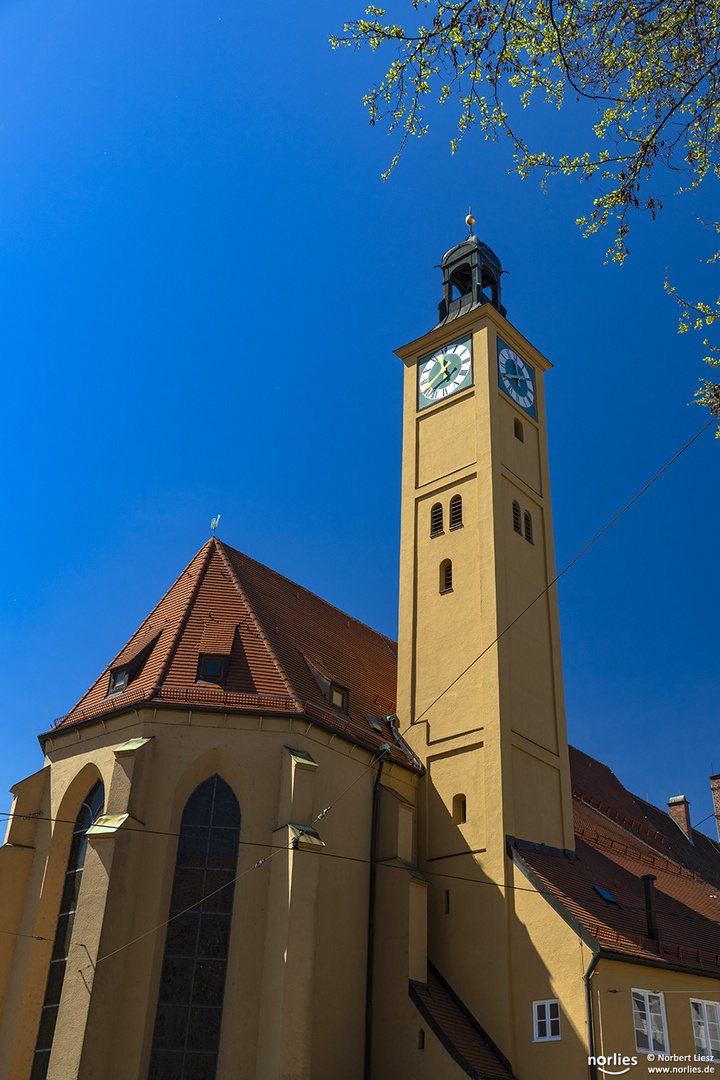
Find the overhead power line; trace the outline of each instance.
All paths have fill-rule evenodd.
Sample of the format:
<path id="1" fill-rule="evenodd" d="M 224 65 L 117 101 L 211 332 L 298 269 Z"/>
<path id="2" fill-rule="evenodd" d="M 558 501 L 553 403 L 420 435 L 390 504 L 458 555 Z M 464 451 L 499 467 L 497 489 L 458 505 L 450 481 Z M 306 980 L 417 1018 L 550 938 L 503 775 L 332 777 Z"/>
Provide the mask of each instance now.
<path id="1" fill-rule="evenodd" d="M 652 478 L 608 523 L 497 636 L 425 709 L 413 723 L 418 723 L 467 672 L 489 651 L 626 512 L 717 419 L 713 416 Z M 246 841 L 239 842 L 248 846 L 273 847 L 271 854 L 260 860 L 225 885 L 187 908 L 116 949 L 97 959 L 96 963 L 84 966 L 91 968 L 167 926 L 170 922 L 198 906 L 217 893 L 241 880 L 254 870 L 258 869 L 281 851 L 291 850 L 295 845 L 295 841 L 283 846 L 261 845 Z M 433 871 L 422 870 L 426 876 L 492 886 L 509 890 L 527 892 L 542 896 L 558 896 L 553 890 L 541 890 L 531 887 L 514 886 Z M 313 819 L 310 828 L 327 815 L 380 759 L 379 752 L 376 752 L 365 769 L 341 794 Z M 371 861 L 324 851 L 323 857 L 337 858 L 364 864 Z M 180 836 L 179 834 L 146 829 L 135 829 L 129 827 L 125 831 L 138 832 L 148 835 Z M 673 918 L 680 917 L 704 922 L 711 921 L 700 916 L 684 916 L 680 913 L 658 912 L 658 914 Z M 41 818 L 37 815 L 17 815 L 26 818 L 60 822 L 64 819 Z M 44 940 L 48 939 L 11 931 L 0 931 L 2 933 Z M 594 902 L 591 898 L 584 898 L 583 903 Z M 412 724 L 407 726 L 401 735 L 408 731 Z M 3 818 L 12 814 L 1 814 Z M 566 899 L 580 899 L 567 896 Z"/>
<path id="2" fill-rule="evenodd" d="M 424 710 L 401 734 L 405 734 L 411 726 L 420 722 L 423 718 L 462 677 L 544 596 L 559 580 L 641 497 L 704 432 L 718 420 L 714 415 L 645 485 L 585 546 L 549 583 L 481 652 Z"/>

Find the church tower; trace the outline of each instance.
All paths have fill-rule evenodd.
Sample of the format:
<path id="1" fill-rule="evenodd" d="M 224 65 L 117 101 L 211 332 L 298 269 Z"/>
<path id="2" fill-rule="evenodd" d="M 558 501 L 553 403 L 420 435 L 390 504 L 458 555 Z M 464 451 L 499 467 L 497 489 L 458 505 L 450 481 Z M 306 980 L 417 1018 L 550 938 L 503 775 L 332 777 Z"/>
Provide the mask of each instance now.
<path id="1" fill-rule="evenodd" d="M 501 299 L 501 260 L 471 232 L 474 219 L 468 217 L 469 237 L 442 256 L 443 294 L 436 327 L 396 352 L 405 364 L 399 635 L 398 715 L 405 737 L 427 769 L 424 804 L 418 807 L 418 864 L 448 878 L 444 889 L 438 876 L 431 901 L 429 946 L 462 998 L 481 1015 L 496 1013 L 499 1032 L 510 1012 L 497 985 L 487 1001 L 479 1001 L 470 973 L 498 953 L 494 971 L 503 971 L 511 892 L 465 886 L 468 895 L 453 907 L 466 879 L 501 886 L 509 884 L 508 838 L 561 850 L 574 848 L 569 765 L 564 706 L 554 558 L 543 380 L 551 365 L 508 320 Z M 460 916 L 467 919 L 466 932 L 449 931 Z M 469 944 L 484 939 L 477 956 Z"/>

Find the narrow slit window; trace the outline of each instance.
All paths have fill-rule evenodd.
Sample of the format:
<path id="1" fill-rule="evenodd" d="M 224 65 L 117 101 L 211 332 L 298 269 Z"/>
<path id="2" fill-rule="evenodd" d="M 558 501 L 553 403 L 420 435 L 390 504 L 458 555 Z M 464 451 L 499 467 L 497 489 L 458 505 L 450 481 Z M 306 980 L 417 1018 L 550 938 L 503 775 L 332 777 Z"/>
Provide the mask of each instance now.
<path id="1" fill-rule="evenodd" d="M 449 916 L 450 913 L 450 891 L 445 889 L 444 896 L 444 913 Z"/>
<path id="2" fill-rule="evenodd" d="M 532 519 L 530 513 L 526 511 L 524 514 L 524 535 L 526 540 L 530 543 L 534 543 L 533 534 L 533 528 Z"/>
<path id="3" fill-rule="evenodd" d="M 512 505 L 513 519 L 513 527 L 515 531 L 521 534 L 522 533 L 521 524 L 521 517 L 519 505 L 515 500 Z"/>
<path id="4" fill-rule="evenodd" d="M 425 1046 L 425 1031 L 421 1028 L 418 1032 L 418 1050 L 424 1050 Z"/>
<path id="5" fill-rule="evenodd" d="M 441 503 L 435 503 L 431 510 L 431 536 L 435 536 L 443 533 L 443 508 Z"/>
<path id="6" fill-rule="evenodd" d="M 459 494 L 454 496 L 453 496 L 450 502 L 450 529 L 455 529 L 463 525 L 462 498 Z"/>
<path id="7" fill-rule="evenodd" d="M 440 564 L 439 581 L 439 590 L 442 594 L 453 590 L 453 583 L 452 564 L 451 560 L 447 559 Z"/>
<path id="8" fill-rule="evenodd" d="M 456 794 L 453 799 L 453 824 L 464 824 L 467 820 L 467 802 L 465 794 Z"/>
<path id="9" fill-rule="evenodd" d="M 515 418 L 514 421 L 514 435 L 520 442 L 524 442 L 524 432 L 522 423 L 519 419 Z"/>

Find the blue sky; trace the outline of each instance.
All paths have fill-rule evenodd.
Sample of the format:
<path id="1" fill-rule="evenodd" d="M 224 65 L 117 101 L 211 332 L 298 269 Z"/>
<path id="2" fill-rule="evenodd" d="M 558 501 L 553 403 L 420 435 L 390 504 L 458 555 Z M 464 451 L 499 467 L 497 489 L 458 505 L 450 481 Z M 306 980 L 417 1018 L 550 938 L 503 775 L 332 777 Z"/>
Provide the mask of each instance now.
<path id="1" fill-rule="evenodd" d="M 507 316 L 555 365 L 546 382 L 557 565 L 560 570 L 704 424 L 707 415 L 689 402 L 703 370 L 698 337 L 677 334 L 677 310 L 662 290 L 666 273 L 688 294 L 713 299 L 717 273 L 701 264 L 713 242 L 696 217 L 711 218 L 716 189 L 670 199 L 678 178 L 661 179 L 666 208 L 656 223 L 636 219 L 625 266 L 603 264 L 610 236 L 583 239 L 574 221 L 588 209 L 593 189 L 570 179 L 553 182 L 546 193 L 509 173 L 510 149 L 469 136 L 451 158 L 452 116 L 446 109 L 424 139 L 412 142 L 389 181 L 380 181 L 395 144 L 366 121 L 361 94 L 382 72 L 382 57 L 331 51 L 326 38 L 360 9 L 350 0 L 266 8 L 214 0 L 97 5 L 86 0 L 14 0 L 0 8 L 0 353 L 4 367 L 3 573 L 0 790 L 43 765 L 35 737 L 74 704 L 209 535 L 210 518 L 220 512 L 220 537 L 386 633 L 396 634 L 401 432 L 401 365 L 392 351 L 432 327 L 441 293 L 437 264 L 444 250 L 463 239 L 468 205 L 473 205 L 478 233 L 502 258 Z M 707 774 L 719 768 L 717 681 L 720 444 L 710 430 L 699 440 L 561 581 L 560 604 L 569 733 L 573 743 L 608 763 L 630 790 L 659 804 L 686 793 L 694 822 L 712 813 Z M 582 114 L 548 114 L 534 106 L 525 119 L 540 143 L 580 138 Z"/>

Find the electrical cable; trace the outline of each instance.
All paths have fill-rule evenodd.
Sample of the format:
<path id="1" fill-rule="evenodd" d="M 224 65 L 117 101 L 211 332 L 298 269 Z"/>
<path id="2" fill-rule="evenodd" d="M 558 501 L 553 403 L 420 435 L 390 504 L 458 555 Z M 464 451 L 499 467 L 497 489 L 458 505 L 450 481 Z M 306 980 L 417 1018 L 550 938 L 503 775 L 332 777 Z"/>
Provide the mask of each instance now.
<path id="1" fill-rule="evenodd" d="M 556 576 L 497 636 L 425 709 L 409 726 L 399 733 L 401 737 L 424 717 L 442 698 L 561 578 L 675 462 L 717 419 L 713 416 L 666 464 Z M 289 845 L 275 848 L 270 855 L 259 861 L 225 885 L 169 919 L 115 950 L 98 958 L 94 965 L 89 963 L 86 968 L 92 967 L 165 927 L 172 921 L 196 907 L 212 896 L 240 880 L 267 862 L 281 851 L 291 850 L 296 844 L 293 840 Z M 534 888 L 527 888 L 445 874 L 435 871 L 423 871 L 426 875 L 452 880 L 491 885 L 495 887 L 544 895 L 558 896 L 554 891 L 543 892 Z M 326 816 L 380 759 L 376 752 L 364 771 L 341 794 L 312 820 L 310 827 Z M 356 862 L 369 863 L 369 861 L 327 852 L 323 854 L 327 857 L 341 858 Z M 124 831 L 131 831 L 171 836 L 180 835 L 152 830 L 130 828 Z M 701 917 L 657 912 L 668 917 L 683 917 L 705 922 L 710 921 Z M 15 936 L 34 937 L 9 931 L 0 931 Z M 39 815 L 25 815 L 25 819 L 38 819 Z M 10 818 L 10 813 L 1 815 Z M 49 940 L 41 937 L 35 940 Z"/>
<path id="2" fill-rule="evenodd" d="M 176 919 L 186 914 L 204 902 L 242 879 L 254 870 L 259 868 L 282 851 L 288 851 L 295 848 L 298 838 L 294 838 L 288 845 L 280 846 L 275 846 L 271 854 L 260 860 L 228 882 L 181 911 L 174 914 L 168 919 L 140 935 L 131 941 L 100 957 L 93 963 L 88 964 L 77 971 L 97 968 L 98 964 L 106 960 L 148 936 L 153 934 L 162 929 Z M 364 777 L 374 763 L 374 758 L 363 772 L 330 804 L 313 819 L 307 828 L 311 828 L 322 818 Z"/>
<path id="3" fill-rule="evenodd" d="M 424 869 L 420 872 L 426 876 L 464 883 L 489 886 L 513 892 L 520 892 L 572 901 L 586 905 L 595 904 L 606 910 L 609 904 L 601 898 L 583 897 L 564 892 L 560 894 L 549 888 L 541 889 L 530 886 L 518 886 L 438 871 Z M 258 861 L 231 880 L 172 917 L 110 953 L 98 959 L 96 964 L 163 928 L 175 919 L 188 912 L 213 896 L 239 881 L 252 871 L 259 868 L 280 852 L 293 850 L 296 840 L 287 845 L 279 845 L 243 840 L 239 840 L 239 846 L 268 848 L 271 853 Z M 319 857 L 335 859 L 369 866 L 371 860 L 325 850 L 317 853 Z M 672 912 L 659 909 L 657 915 L 664 917 L 706 923 L 712 920 L 700 915 L 687 915 L 681 912 Z M 316 816 L 311 823 L 310 828 L 326 814 L 356 784 L 356 780 L 327 808 Z M 377 865 L 390 869 L 406 871 L 405 867 L 382 860 Z M 47 941 L 52 939 L 2 930 L 1 933 Z M 177 838 L 181 834 L 156 831 L 156 834 Z M 619 910 L 630 910 L 626 904 L 617 904 Z M 702 883 L 709 888 L 716 887 L 702 879 Z M 38 820 L 59 821 L 64 819 L 42 818 Z M 471 852 L 458 852 L 454 857 L 460 857 Z M 717 893 L 720 897 L 720 886 Z M 368 772 L 367 768 L 361 776 Z M 137 829 L 132 831 L 142 833 Z"/>
<path id="4" fill-rule="evenodd" d="M 421 722 L 423 718 L 462 677 L 552 588 L 559 580 L 634 504 L 711 425 L 717 422 L 717 417 L 713 416 L 666 464 L 611 520 L 549 583 L 496 637 L 424 710 L 401 734 L 404 735 L 413 726 Z"/>

